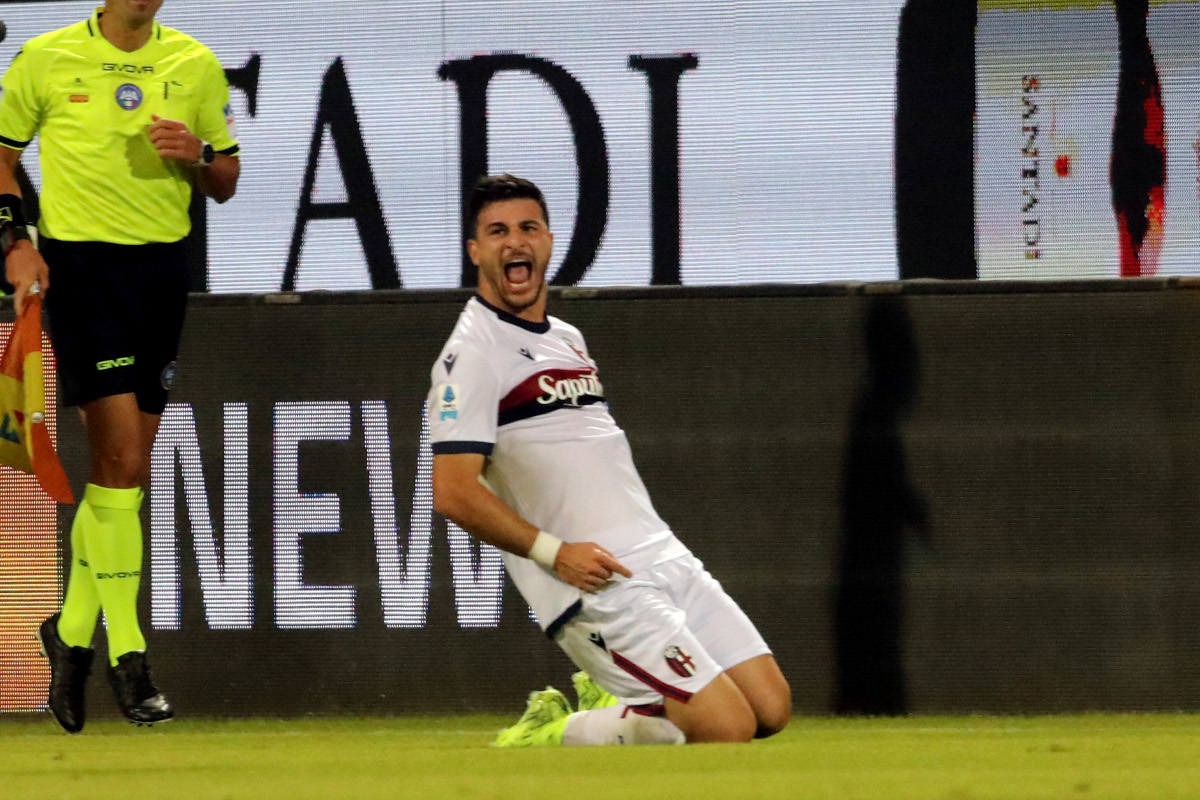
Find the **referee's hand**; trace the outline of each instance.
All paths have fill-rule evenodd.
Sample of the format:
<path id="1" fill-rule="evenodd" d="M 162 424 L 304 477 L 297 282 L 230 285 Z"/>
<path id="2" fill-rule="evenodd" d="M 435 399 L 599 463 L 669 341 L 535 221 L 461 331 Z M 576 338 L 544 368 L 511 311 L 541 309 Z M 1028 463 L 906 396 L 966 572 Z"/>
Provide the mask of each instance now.
<path id="1" fill-rule="evenodd" d="M 17 242 L 6 256 L 5 265 L 6 280 L 14 287 L 14 310 L 18 317 L 22 312 L 25 298 L 36 283 L 42 291 L 49 289 L 49 270 L 43 258 L 30 242 L 22 240 Z"/>
<path id="2" fill-rule="evenodd" d="M 554 564 L 554 570 L 560 579 L 575 587 L 587 592 L 596 592 L 604 588 L 616 573 L 630 578 L 633 574 L 626 568 L 606 549 L 592 542 L 574 543 L 567 542 L 560 547 Z"/>
<path id="3" fill-rule="evenodd" d="M 152 122 L 147 131 L 150 140 L 160 157 L 177 161 L 186 164 L 193 164 L 200 159 L 203 147 L 203 141 L 190 131 L 185 123 L 152 115 Z"/>

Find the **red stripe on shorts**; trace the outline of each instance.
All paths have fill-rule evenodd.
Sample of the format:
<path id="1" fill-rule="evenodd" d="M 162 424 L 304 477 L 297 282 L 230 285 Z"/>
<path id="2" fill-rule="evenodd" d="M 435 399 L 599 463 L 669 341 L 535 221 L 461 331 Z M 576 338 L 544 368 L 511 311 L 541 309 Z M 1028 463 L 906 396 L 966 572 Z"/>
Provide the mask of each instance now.
<path id="1" fill-rule="evenodd" d="M 693 694 L 663 682 L 650 673 L 643 669 L 615 651 L 609 651 L 613 659 L 618 666 L 642 682 L 665 696 L 685 704 L 689 701 Z"/>
<path id="2" fill-rule="evenodd" d="M 638 715 L 650 717 L 666 717 L 666 712 L 665 707 L 661 704 L 646 704 L 637 706 L 626 706 L 621 715 L 622 720 L 631 712 Z"/>

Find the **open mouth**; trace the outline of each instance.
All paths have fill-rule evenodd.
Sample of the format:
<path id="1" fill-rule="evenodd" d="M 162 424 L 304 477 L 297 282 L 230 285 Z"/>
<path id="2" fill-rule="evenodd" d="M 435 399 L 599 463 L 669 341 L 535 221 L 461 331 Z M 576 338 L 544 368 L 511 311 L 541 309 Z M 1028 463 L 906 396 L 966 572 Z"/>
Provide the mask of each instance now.
<path id="1" fill-rule="evenodd" d="M 506 282 L 512 287 L 516 289 L 522 288 L 529 282 L 532 275 L 532 264 L 529 260 L 517 259 L 505 264 L 504 270 Z"/>

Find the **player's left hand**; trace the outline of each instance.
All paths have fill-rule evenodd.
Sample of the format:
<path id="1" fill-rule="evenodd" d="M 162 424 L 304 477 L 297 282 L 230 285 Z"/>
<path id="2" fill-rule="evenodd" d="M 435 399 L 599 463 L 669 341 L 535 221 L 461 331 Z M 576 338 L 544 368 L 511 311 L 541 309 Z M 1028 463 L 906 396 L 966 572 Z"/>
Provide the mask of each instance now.
<path id="1" fill-rule="evenodd" d="M 184 122 L 162 118 L 152 114 L 152 122 L 147 132 L 151 142 L 160 156 L 165 159 L 175 160 L 189 165 L 195 163 L 201 156 L 203 145 L 202 140 L 190 131 Z"/>
<path id="2" fill-rule="evenodd" d="M 615 574 L 632 577 L 632 573 L 625 567 L 606 549 L 592 542 L 563 543 L 558 552 L 553 569 L 558 577 L 569 584 L 586 592 L 596 592 L 604 588 L 612 579 Z"/>

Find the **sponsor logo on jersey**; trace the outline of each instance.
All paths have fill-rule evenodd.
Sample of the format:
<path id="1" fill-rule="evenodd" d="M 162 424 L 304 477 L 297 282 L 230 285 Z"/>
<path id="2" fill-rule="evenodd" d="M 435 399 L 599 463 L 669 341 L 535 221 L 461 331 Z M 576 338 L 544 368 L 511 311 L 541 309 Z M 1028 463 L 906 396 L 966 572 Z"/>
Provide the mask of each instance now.
<path id="1" fill-rule="evenodd" d="M 457 419 L 458 413 L 458 406 L 459 388 L 457 384 L 440 384 L 438 391 L 438 410 L 439 418 L 442 422 L 448 419 Z"/>
<path id="2" fill-rule="evenodd" d="M 163 389 L 170 391 L 177 372 L 177 362 L 173 361 L 165 365 L 160 375 L 160 383 Z"/>
<path id="3" fill-rule="evenodd" d="M 598 379 L 596 369 L 551 369 L 540 372 L 526 379 L 515 387 L 501 400 L 498 410 L 498 424 L 503 425 L 563 409 L 577 409 L 585 406 L 604 402 L 603 387 Z"/>
<path id="4" fill-rule="evenodd" d="M 101 69 L 106 72 L 116 72 L 130 74 L 154 74 L 154 67 L 149 65 L 119 64 L 112 62 L 104 62 Z"/>
<path id="5" fill-rule="evenodd" d="M 670 669 L 681 677 L 686 678 L 695 675 L 696 669 L 694 662 L 690 654 L 678 646 L 668 646 L 664 652 L 666 662 Z"/>
<path id="6" fill-rule="evenodd" d="M 595 370 L 575 376 L 564 377 L 545 372 L 538 377 L 537 384 L 544 394 L 537 398 L 537 402 L 544 405 L 558 403 L 579 407 L 583 398 L 601 398 L 605 395 Z"/>
<path id="7" fill-rule="evenodd" d="M 96 367 L 97 371 L 103 371 L 115 368 L 131 366 L 135 364 L 135 357 L 131 356 L 127 357 L 122 357 L 115 359 L 109 359 L 97 362 Z"/>
<path id="8" fill-rule="evenodd" d="M 521 355 L 532 361 L 536 360 L 530 351 L 526 348 L 522 347 L 518 351 Z"/>
<path id="9" fill-rule="evenodd" d="M 137 85 L 127 83 L 122 85 L 116 90 L 115 97 L 117 104 L 123 109 L 127 111 L 132 111 L 137 109 L 141 104 L 143 100 L 143 94 L 141 89 Z"/>

